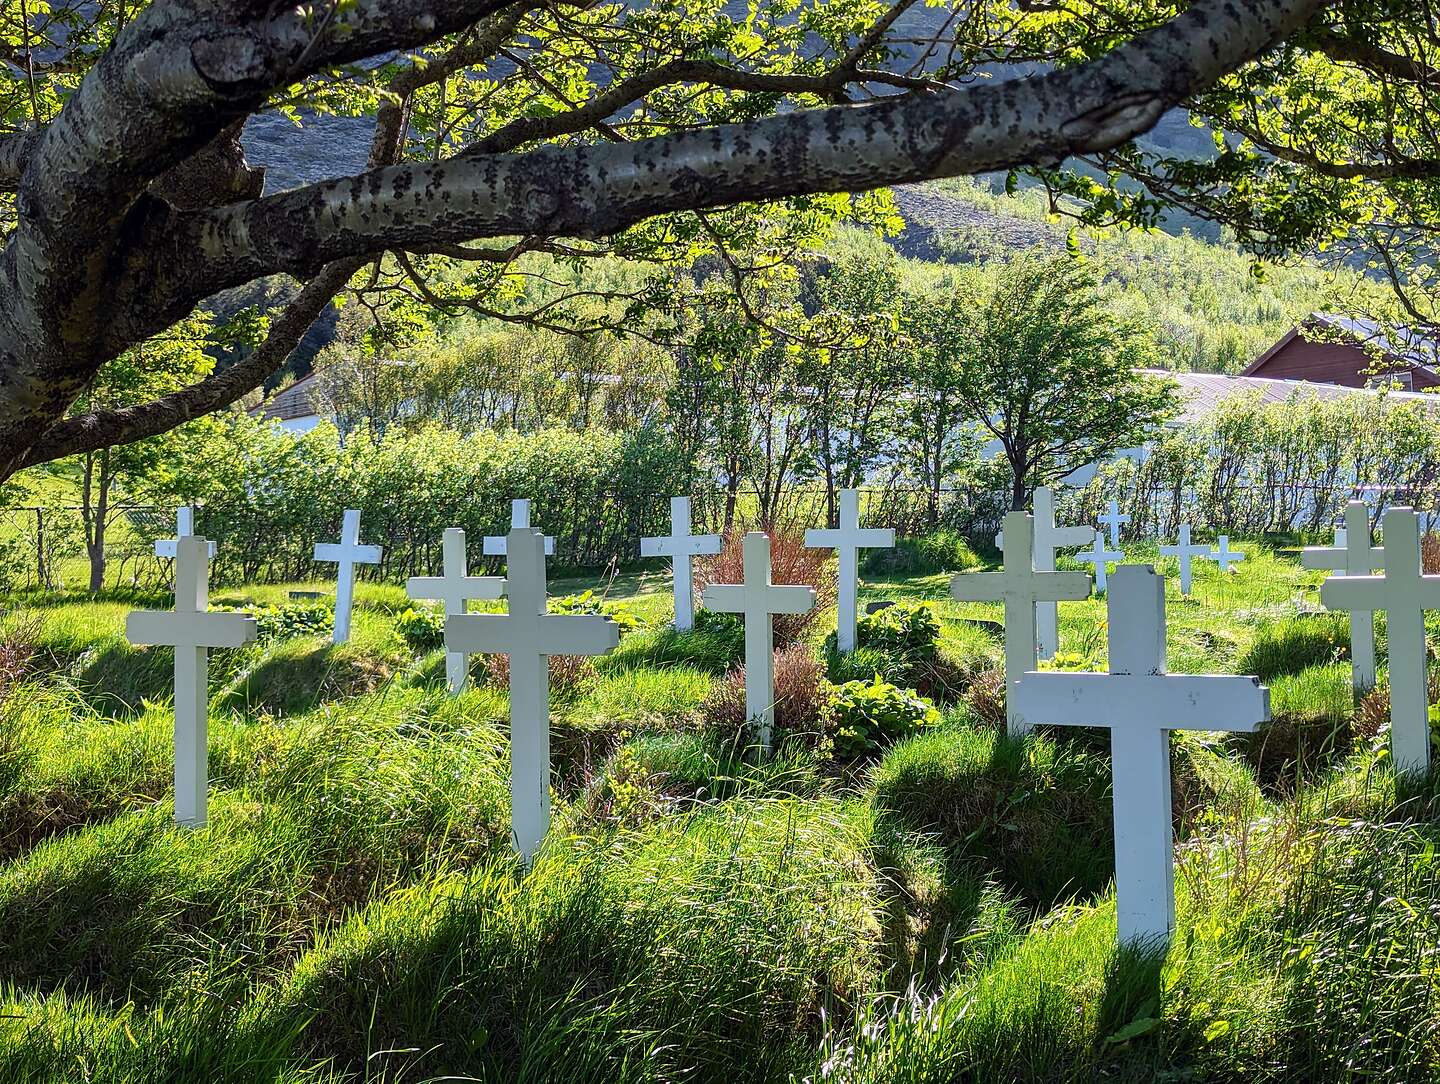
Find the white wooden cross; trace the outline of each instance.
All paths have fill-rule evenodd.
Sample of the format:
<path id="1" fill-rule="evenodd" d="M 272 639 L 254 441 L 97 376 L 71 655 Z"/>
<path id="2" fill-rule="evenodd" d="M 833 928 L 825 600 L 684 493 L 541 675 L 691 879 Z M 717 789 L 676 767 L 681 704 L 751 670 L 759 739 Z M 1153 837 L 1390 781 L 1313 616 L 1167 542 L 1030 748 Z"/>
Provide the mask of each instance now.
<path id="1" fill-rule="evenodd" d="M 442 542 L 442 575 L 438 577 L 412 577 L 407 580 L 407 594 L 409 598 L 443 601 L 446 616 L 466 613 L 468 601 L 472 599 L 497 599 L 503 597 L 505 588 L 504 577 L 469 576 L 465 531 L 459 527 L 444 530 Z M 446 651 L 447 687 L 452 694 L 459 694 L 467 684 L 469 656 L 465 652 Z"/>
<path id="2" fill-rule="evenodd" d="M 648 557 L 667 556 L 672 558 L 673 571 L 674 627 L 682 632 L 692 630 L 694 622 L 693 557 L 703 555 L 714 555 L 720 553 L 722 540 L 718 534 L 691 535 L 691 504 L 689 496 L 671 497 L 671 520 L 672 532 L 670 536 L 648 537 L 641 539 L 641 555 Z"/>
<path id="3" fill-rule="evenodd" d="M 176 537 L 171 539 L 159 539 L 154 544 L 154 554 L 159 557 L 174 559 L 177 555 L 177 539 L 194 535 L 192 507 L 187 505 L 176 508 Z M 217 552 L 217 543 L 212 540 L 208 542 L 210 559 L 214 559 Z"/>
<path id="4" fill-rule="evenodd" d="M 242 613 L 208 612 L 208 540 L 191 535 L 177 540 L 175 611 L 132 611 L 127 617 L 126 636 L 134 644 L 174 647 L 174 818 L 178 825 L 197 828 L 206 824 L 208 789 L 208 648 L 238 647 L 257 636 L 256 619 Z"/>
<path id="5" fill-rule="evenodd" d="M 1118 563 L 1125 558 L 1122 551 L 1106 549 L 1104 532 L 1095 531 L 1091 549 L 1077 553 L 1077 561 L 1094 565 L 1095 588 L 1099 591 L 1105 591 L 1107 587 L 1107 562 L 1113 561 Z"/>
<path id="6" fill-rule="evenodd" d="M 531 529 L 531 503 L 529 499 L 512 499 L 511 530 L 521 529 L 527 531 Z M 499 536 L 484 536 L 482 540 L 482 554 L 489 556 L 505 556 L 507 552 L 507 535 Z M 544 537 L 544 552 L 546 556 L 553 556 L 555 551 L 555 539 L 549 535 Z"/>
<path id="7" fill-rule="evenodd" d="M 1121 525 L 1130 523 L 1131 517 L 1127 514 L 1121 514 L 1116 499 L 1109 499 L 1107 512 L 1097 517 L 1099 522 L 1108 526 L 1111 546 L 1118 547 L 1119 543 L 1119 533 Z"/>
<path id="8" fill-rule="evenodd" d="M 1333 570 L 1336 576 L 1363 576 L 1384 568 L 1384 551 L 1371 545 L 1369 510 L 1364 501 L 1352 501 L 1347 504 L 1344 517 L 1345 527 L 1336 527 L 1333 547 L 1309 547 L 1302 550 L 1301 557 L 1303 568 Z M 1369 610 L 1353 610 L 1349 613 L 1353 687 L 1358 692 L 1364 692 L 1374 687 L 1376 680 L 1374 613 Z"/>
<path id="9" fill-rule="evenodd" d="M 743 584 L 711 584 L 702 595 L 702 603 L 711 609 L 743 615 L 745 634 L 745 685 L 747 718 L 756 729 L 760 745 L 767 751 L 771 748 L 774 720 L 773 615 L 806 613 L 815 607 L 816 593 L 813 587 L 802 585 L 774 585 L 771 581 L 770 539 L 765 533 L 751 532 L 744 537 L 742 550 Z"/>
<path id="10" fill-rule="evenodd" d="M 837 650 L 846 653 L 853 651 L 856 645 L 858 594 L 858 566 L 859 550 L 867 548 L 893 548 L 895 544 L 894 529 L 882 528 L 861 529 L 859 525 L 859 492 L 854 489 L 841 489 L 839 493 L 839 524 L 837 529 L 812 529 L 805 532 L 805 545 L 809 548 L 834 548 L 838 558 L 837 583 Z"/>
<path id="11" fill-rule="evenodd" d="M 1164 582 L 1149 566 L 1128 565 L 1116 570 L 1108 596 L 1109 673 L 1029 672 L 1010 690 L 1019 715 L 1028 724 L 1099 726 L 1111 728 L 1118 937 L 1120 941 L 1156 945 L 1167 941 L 1174 927 L 1172 800 L 1168 731 L 1175 729 L 1251 731 L 1269 718 L 1269 691 L 1253 677 L 1172 675 L 1166 672 Z"/>
<path id="12" fill-rule="evenodd" d="M 1321 602 L 1332 610 L 1383 610 L 1387 612 L 1392 754 L 1397 770 L 1424 772 L 1430 760 L 1424 611 L 1440 609 L 1440 576 L 1421 574 L 1418 518 L 1411 508 L 1399 507 L 1387 510 L 1382 521 L 1383 575 L 1350 575 L 1327 578 L 1321 589 Z"/>
<path id="13" fill-rule="evenodd" d="M 1160 556 L 1175 556 L 1179 563 L 1179 583 L 1182 596 L 1189 596 L 1191 592 L 1192 578 L 1192 561 L 1197 559 L 1204 560 L 1216 559 L 1215 551 L 1207 544 L 1191 544 L 1191 525 L 1187 522 L 1180 525 L 1177 546 L 1162 545 L 1157 548 Z"/>
<path id="14" fill-rule="evenodd" d="M 608 618 L 597 615 L 547 614 L 547 588 L 542 536 L 535 531 L 517 528 L 506 537 L 508 614 L 457 614 L 447 617 L 445 637 L 448 652 L 508 654 L 511 737 L 512 843 L 528 865 L 549 831 L 550 809 L 549 655 L 601 655 L 616 648 L 619 638 L 619 628 Z"/>
<path id="15" fill-rule="evenodd" d="M 1218 547 L 1209 558 L 1215 561 L 1220 572 L 1227 573 L 1231 571 L 1230 565 L 1245 560 L 1246 553 L 1229 549 L 1229 540 L 1227 535 L 1220 535 L 1218 539 Z"/>
<path id="16" fill-rule="evenodd" d="M 341 537 L 338 543 L 316 543 L 314 549 L 314 560 L 318 562 L 336 563 L 338 567 L 333 642 L 338 644 L 349 640 L 357 564 L 378 564 L 382 557 L 382 548 L 374 545 L 362 545 L 359 541 L 360 511 L 352 509 L 344 511 Z"/>
<path id="17" fill-rule="evenodd" d="M 1000 572 L 957 574 L 951 578 L 951 596 L 958 601 L 1001 601 L 1004 605 L 1005 664 L 1007 685 L 1011 688 L 1020 675 L 1035 668 L 1037 661 L 1035 606 L 1038 601 L 1082 600 L 1090 597 L 1091 577 L 1081 572 L 1036 571 L 1033 567 L 1033 518 L 1025 512 L 1012 511 L 1004 517 L 1004 569 Z M 1022 735 L 1029 730 L 1017 717 L 1007 694 L 1007 729 L 1011 735 Z"/>

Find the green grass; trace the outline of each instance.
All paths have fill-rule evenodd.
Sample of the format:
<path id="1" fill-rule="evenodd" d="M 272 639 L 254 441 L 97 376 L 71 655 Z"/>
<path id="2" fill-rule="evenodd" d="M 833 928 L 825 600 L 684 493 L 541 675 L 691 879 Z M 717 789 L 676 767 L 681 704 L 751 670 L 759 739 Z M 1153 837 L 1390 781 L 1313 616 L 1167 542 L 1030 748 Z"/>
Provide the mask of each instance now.
<path id="1" fill-rule="evenodd" d="M 1383 763 L 1348 739 L 1353 704 L 1341 621 L 1312 615 L 1319 576 L 1299 569 L 1291 552 L 1246 543 L 1252 557 L 1227 577 L 1203 566 L 1190 600 L 1168 585 L 1170 667 L 1178 672 L 1266 671 L 1275 721 L 1252 735 L 1177 733 L 1172 745 L 1177 853 L 1178 934 L 1164 959 L 1115 952 L 1107 736 L 1059 728 L 1013 742 L 952 703 L 942 724 L 859 763 L 838 763 L 815 741 L 789 737 L 766 759 L 704 719 L 705 694 L 737 658 L 733 635 L 673 633 L 663 573 L 622 574 L 608 588 L 646 622 L 553 707 L 554 831 L 528 874 L 509 856 L 508 700 L 475 659 L 472 686 L 458 698 L 444 693 L 441 652 L 414 655 L 392 632 L 404 596 L 394 586 L 362 585 L 353 643 L 337 649 L 318 637 L 274 640 L 212 657 L 209 826 L 193 832 L 171 826 L 169 652 L 126 646 L 120 632 L 131 605 L 168 606 L 168 598 L 19 599 L 0 632 L 26 631 L 37 651 L 26 680 L 0 688 L 0 1081 L 30 1084 L 78 1081 L 393 1084 L 442 1080 L 659 1082 L 1256 1081 L 1440 1082 L 1440 777 L 1396 786 Z M 861 599 L 932 599 L 942 623 L 941 650 L 958 682 L 1002 664 L 998 605 L 951 602 L 943 572 L 868 575 Z M 1104 662 L 1104 599 L 1061 604 L 1061 648 Z M 283 603 L 294 584 L 216 592 L 226 604 Z M 578 577 L 552 585 L 557 593 L 597 586 Z"/>

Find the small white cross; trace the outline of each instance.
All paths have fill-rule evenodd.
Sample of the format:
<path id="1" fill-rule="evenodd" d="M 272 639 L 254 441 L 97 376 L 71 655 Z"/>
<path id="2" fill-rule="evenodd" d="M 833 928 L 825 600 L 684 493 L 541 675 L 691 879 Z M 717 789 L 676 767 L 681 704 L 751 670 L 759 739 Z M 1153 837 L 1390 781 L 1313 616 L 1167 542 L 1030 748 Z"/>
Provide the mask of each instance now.
<path id="1" fill-rule="evenodd" d="M 1240 551 L 1234 551 L 1229 548 L 1229 540 L 1227 535 L 1220 535 L 1218 539 L 1218 546 L 1210 558 L 1215 561 L 1220 572 L 1227 573 L 1231 571 L 1230 565 L 1245 560 L 1246 554 Z"/>
<path id="2" fill-rule="evenodd" d="M 1130 523 L 1131 517 L 1127 514 L 1121 514 L 1116 500 L 1112 498 L 1108 503 L 1108 511 L 1097 518 L 1099 522 L 1109 527 L 1110 543 L 1111 547 L 1119 547 L 1119 533 L 1121 525 Z"/>
<path id="3" fill-rule="evenodd" d="M 256 619 L 241 613 L 208 612 L 208 540 L 190 535 L 177 540 L 175 611 L 133 611 L 127 616 L 126 635 L 132 644 L 174 647 L 174 814 L 177 825 L 201 828 L 207 821 L 208 783 L 208 648 L 237 647 L 257 637 Z"/>
<path id="4" fill-rule="evenodd" d="M 543 542 L 538 532 L 516 528 L 506 537 L 508 614 L 458 614 L 447 617 L 445 636 L 447 651 L 459 653 L 485 652 L 508 655 L 511 738 L 512 842 L 527 864 L 532 860 L 548 832 L 550 817 L 549 655 L 597 655 L 609 652 L 618 645 L 619 629 L 610 619 L 596 615 L 547 614 L 547 590 Z"/>
<path id="5" fill-rule="evenodd" d="M 702 603 L 711 609 L 743 615 L 745 634 L 745 684 L 747 717 L 756 729 L 760 744 L 767 752 L 771 747 L 774 721 L 773 632 L 772 614 L 804 614 L 815 607 L 816 593 L 813 587 L 801 585 L 774 585 L 771 581 L 770 539 L 765 533 L 751 532 L 744 537 L 742 550 L 743 584 L 712 584 L 703 591 Z"/>
<path id="6" fill-rule="evenodd" d="M 1440 609 L 1440 576 L 1421 574 L 1418 518 L 1411 508 L 1399 507 L 1388 510 L 1383 517 L 1383 574 L 1330 577 L 1321 586 L 1321 602 L 1331 610 L 1383 610 L 1387 612 L 1392 754 L 1397 770 L 1425 772 L 1430 762 L 1424 611 Z"/>
<path id="7" fill-rule="evenodd" d="M 691 504 L 689 496 L 671 497 L 671 518 L 672 532 L 670 536 L 647 537 L 641 539 L 641 555 L 647 557 L 667 556 L 672 558 L 672 576 L 675 620 L 674 627 L 682 632 L 692 630 L 694 622 L 693 557 L 703 555 L 714 555 L 720 553 L 722 540 L 718 534 L 691 535 Z"/>
<path id="8" fill-rule="evenodd" d="M 1383 550 L 1372 546 L 1369 510 L 1363 501 L 1352 501 L 1347 504 L 1344 517 L 1345 527 L 1336 527 L 1333 547 L 1310 547 L 1302 550 L 1301 557 L 1303 568 L 1333 570 L 1337 576 L 1363 576 L 1384 568 Z M 1353 610 L 1349 613 L 1353 688 L 1362 693 L 1374 687 L 1376 680 L 1374 613 L 1368 610 Z"/>
<path id="9" fill-rule="evenodd" d="M 527 531 L 531 529 L 531 503 L 529 499 L 512 499 L 511 530 L 521 529 Z M 507 535 L 499 536 L 484 536 L 482 540 L 482 553 L 487 556 L 505 556 L 507 551 Z M 555 551 L 555 539 L 549 535 L 544 537 L 544 552 L 546 556 L 553 556 Z"/>
<path id="10" fill-rule="evenodd" d="M 1013 511 L 1004 516 L 1004 571 L 998 572 L 957 574 L 951 578 L 951 596 L 958 601 L 1001 601 L 1004 605 L 1004 627 L 1006 680 L 1009 687 L 1026 671 L 1034 669 L 1037 663 L 1035 608 L 1038 601 L 1082 600 L 1090 597 L 1091 577 L 1081 572 L 1036 571 L 1033 567 L 1033 518 L 1026 513 Z M 1007 695 L 1007 728 L 1012 737 L 1027 733 L 1029 729 L 1017 718 Z"/>
<path id="11" fill-rule="evenodd" d="M 1154 946 L 1168 941 L 1174 926 L 1174 874 L 1169 730 L 1183 729 L 1251 731 L 1269 718 L 1269 693 L 1254 677 L 1171 675 L 1166 673 L 1164 582 L 1149 566 L 1127 565 L 1116 570 L 1108 597 L 1109 673 L 1027 672 L 1011 692 L 1019 714 L 1029 724 L 1100 726 L 1111 728 L 1118 940 Z"/>
<path id="12" fill-rule="evenodd" d="M 858 597 L 858 564 L 859 550 L 867 548 L 892 548 L 895 544 L 894 529 L 882 528 L 861 529 L 859 525 L 859 492 L 854 489 L 841 489 L 839 493 L 839 526 L 835 529 L 812 529 L 805 532 L 806 548 L 834 548 L 838 558 L 837 583 L 837 650 L 846 653 L 854 651 L 856 644 Z"/>
<path id="13" fill-rule="evenodd" d="M 412 577 L 407 580 L 407 596 L 413 599 L 437 600 L 443 602 L 445 615 L 465 614 L 470 599 L 497 599 L 503 597 L 506 581 L 500 577 L 469 576 L 465 531 L 460 528 L 446 528 L 442 539 L 443 574 L 439 577 Z M 463 691 L 468 679 L 468 656 L 465 652 L 446 651 L 447 686 L 452 695 Z"/>
<path id="14" fill-rule="evenodd" d="M 175 559 L 177 553 L 176 546 L 178 539 L 194 535 L 192 507 L 187 505 L 176 508 L 176 537 L 171 539 L 159 539 L 154 544 L 154 552 L 157 557 Z M 208 543 L 210 560 L 214 559 L 217 552 L 217 543 L 212 540 Z"/>
<path id="15" fill-rule="evenodd" d="M 382 548 L 374 545 L 360 545 L 359 540 L 360 512 L 352 509 L 344 511 L 341 535 L 339 543 L 317 543 L 314 548 L 314 561 L 337 564 L 337 584 L 333 641 L 338 644 L 349 640 L 357 564 L 379 564 L 382 557 Z"/>
<path id="16" fill-rule="evenodd" d="M 1197 559 L 1202 560 L 1216 560 L 1216 552 L 1207 544 L 1191 544 L 1191 526 L 1188 522 L 1180 525 L 1177 546 L 1163 545 L 1158 547 L 1158 555 L 1177 557 L 1179 564 L 1179 583 L 1182 596 L 1189 596 L 1191 592 L 1192 578 L 1192 561 Z"/>
<path id="17" fill-rule="evenodd" d="M 1106 550 L 1104 532 L 1095 531 L 1091 549 L 1077 553 L 1077 561 L 1094 565 L 1095 586 L 1097 591 L 1105 591 L 1107 587 L 1107 562 L 1113 561 L 1117 563 L 1124 560 L 1124 553 L 1118 550 Z"/>

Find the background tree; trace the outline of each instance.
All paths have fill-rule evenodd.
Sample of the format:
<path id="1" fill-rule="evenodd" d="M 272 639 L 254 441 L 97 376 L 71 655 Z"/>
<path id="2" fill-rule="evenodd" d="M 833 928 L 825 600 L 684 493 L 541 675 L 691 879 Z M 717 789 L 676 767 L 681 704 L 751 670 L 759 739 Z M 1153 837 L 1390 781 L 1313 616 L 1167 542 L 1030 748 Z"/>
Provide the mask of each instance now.
<path id="1" fill-rule="evenodd" d="M 279 368 L 313 321 L 363 267 L 356 289 L 505 314 L 511 281 L 536 254 L 576 262 L 612 252 L 665 264 L 737 248 L 780 255 L 811 241 L 838 217 L 889 218 L 883 198 L 845 195 L 891 183 L 1008 168 L 1112 149 L 1148 129 L 1168 110 L 1303 28 L 1322 0 L 1200 0 L 1176 15 L 1168 4 L 1128 12 L 1103 51 L 1065 68 L 1010 81 L 973 80 L 977 49 L 929 45 L 951 35 L 952 13 L 906 1 L 837 0 L 796 13 L 792 3 L 759 3 L 744 21 L 730 18 L 717 0 L 691 5 L 539 5 L 530 0 L 341 0 L 299 5 L 157 0 L 145 4 L 35 4 L 12 40 L 22 62 L 0 70 L 0 188 L 11 191 L 0 290 L 0 480 L 24 466 L 153 435 L 235 401 Z M 141 405 L 65 415 L 104 364 L 171 326 L 210 296 L 279 272 L 307 284 L 270 322 L 267 341 L 220 373 Z M 367 172 L 262 196 L 263 172 L 246 163 L 238 141 L 245 119 L 264 108 L 374 116 Z M 525 315 L 552 324 L 566 314 L 559 303 Z M 960 21 L 985 31 L 987 10 Z"/>
<path id="2" fill-rule="evenodd" d="M 1113 317 L 1093 271 L 1072 256 L 1023 256 L 1005 265 L 994 276 L 967 278 L 950 303 L 948 333 L 937 341 L 938 363 L 953 374 L 955 392 L 973 421 L 999 443 L 1011 472 L 1011 508 L 1025 508 L 1035 487 L 1059 480 L 1077 469 L 1144 443 L 1179 406 L 1174 381 L 1142 375 L 1134 370 L 1154 365 L 1153 341 L 1144 330 Z"/>

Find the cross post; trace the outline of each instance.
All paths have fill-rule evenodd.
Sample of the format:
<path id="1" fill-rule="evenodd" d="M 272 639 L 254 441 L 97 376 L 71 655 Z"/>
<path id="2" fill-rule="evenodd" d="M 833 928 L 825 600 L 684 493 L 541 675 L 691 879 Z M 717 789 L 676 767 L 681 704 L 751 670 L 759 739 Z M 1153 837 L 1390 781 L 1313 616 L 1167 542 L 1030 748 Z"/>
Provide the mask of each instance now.
<path id="1" fill-rule="evenodd" d="M 1077 555 L 1077 559 L 1083 563 L 1088 563 L 1094 566 L 1095 587 L 1099 591 L 1105 591 L 1107 587 L 1107 562 L 1113 561 L 1118 563 L 1124 560 L 1124 554 L 1120 550 L 1106 550 L 1104 533 L 1096 530 L 1091 548 Z"/>
<path id="2" fill-rule="evenodd" d="M 511 501 L 511 530 L 521 529 L 527 531 L 531 530 L 531 501 L 527 499 L 516 499 Z M 487 556 L 505 556 L 507 552 L 507 535 L 482 536 L 482 553 Z M 544 537 L 544 555 L 553 556 L 555 552 L 555 539 L 549 535 Z"/>
<path id="3" fill-rule="evenodd" d="M 1121 525 L 1130 523 L 1131 517 L 1127 514 L 1122 514 L 1119 509 L 1118 502 L 1113 498 L 1108 501 L 1108 511 L 1097 517 L 1099 522 L 1108 526 L 1111 547 L 1119 547 L 1119 533 Z"/>
<path id="4" fill-rule="evenodd" d="M 812 529 L 805 532 L 805 545 L 809 548 L 834 548 L 838 559 L 837 582 L 837 650 L 843 653 L 853 652 L 856 645 L 858 598 L 858 558 L 861 548 L 892 548 L 895 544 L 894 529 L 881 528 L 861 529 L 859 525 L 859 492 L 854 489 L 841 489 L 839 493 L 839 524 L 837 529 Z"/>
<path id="5" fill-rule="evenodd" d="M 1050 486 L 1041 486 L 1036 488 L 1033 499 L 1034 545 L 1033 567 L 1038 571 L 1054 571 L 1056 549 L 1085 546 L 1090 540 L 1090 529 L 1082 525 L 1060 527 L 1055 525 L 1055 510 L 1054 493 Z M 1053 658 L 1059 651 L 1058 620 L 1058 604 L 1053 601 L 1041 601 L 1036 604 L 1037 649 L 1039 658 Z"/>
<path id="6" fill-rule="evenodd" d="M 237 647 L 256 638 L 256 619 L 242 613 L 208 612 L 208 542 L 202 538 L 184 535 L 177 542 L 174 611 L 132 611 L 127 617 L 126 638 L 136 645 L 171 646 L 174 650 L 174 819 L 179 826 L 195 828 L 204 826 L 208 817 L 208 648 Z"/>
<path id="7" fill-rule="evenodd" d="M 1330 577 L 1321 585 L 1321 603 L 1332 610 L 1386 611 L 1388 640 L 1392 755 L 1398 772 L 1425 772 L 1430 764 L 1430 752 L 1424 611 L 1440 609 L 1440 576 L 1421 574 L 1418 518 L 1412 508 L 1399 507 L 1386 510 L 1382 525 L 1383 574 Z"/>
<path id="8" fill-rule="evenodd" d="M 671 497 L 671 535 L 641 538 L 641 555 L 647 557 L 667 556 L 672 558 L 672 577 L 675 619 L 674 626 L 678 631 L 690 631 L 694 625 L 693 557 L 703 555 L 715 555 L 720 552 L 722 541 L 718 534 L 691 535 L 691 502 L 688 496 Z"/>
<path id="9" fill-rule="evenodd" d="M 509 658 L 509 673 L 512 821 L 512 843 L 528 866 L 547 834 L 551 815 L 550 784 L 549 655 L 601 655 L 616 648 L 620 631 L 611 619 L 595 615 L 548 614 L 545 563 L 542 537 L 532 530 L 516 528 L 507 537 L 507 583 L 508 614 L 457 614 L 447 617 L 445 635 L 447 650 L 454 652 L 506 654 Z"/>
<path id="10" fill-rule="evenodd" d="M 344 511 L 341 536 L 339 543 L 317 543 L 314 548 L 314 560 L 323 563 L 336 563 L 338 567 L 333 642 L 338 644 L 349 640 L 357 564 L 379 564 L 382 557 L 382 547 L 359 544 L 360 511 L 353 509 Z"/>
<path id="11" fill-rule="evenodd" d="M 1229 540 L 1228 535 L 1220 535 L 1218 539 L 1218 546 L 1209 559 L 1215 560 L 1220 573 L 1227 573 L 1231 571 L 1231 564 L 1243 561 L 1247 555 L 1243 552 L 1229 549 Z"/>
<path id="12" fill-rule="evenodd" d="M 815 588 L 804 585 L 773 585 L 772 580 L 770 540 L 765 533 L 751 532 L 743 540 L 743 584 L 713 584 L 705 589 L 702 598 L 704 606 L 718 611 L 742 614 L 745 633 L 745 684 L 747 717 L 757 732 L 759 743 L 765 751 L 771 750 L 774 719 L 773 614 L 804 614 L 816 606 Z"/>
<path id="13" fill-rule="evenodd" d="M 1091 577 L 1081 572 L 1036 571 L 1032 566 L 1033 544 L 1033 518 L 1025 512 L 1011 511 L 1004 518 L 1004 570 L 999 572 L 957 574 L 951 578 L 950 595 L 958 601 L 1001 601 L 1004 605 L 1005 662 L 1007 689 L 1007 730 L 1013 737 L 1028 733 L 1029 729 L 1016 714 L 1009 694 L 1020 675 L 1037 666 L 1036 603 L 1040 601 L 1082 600 L 1090 597 Z"/>
<path id="14" fill-rule="evenodd" d="M 193 509 L 188 505 L 176 508 L 176 537 L 171 539 L 159 539 L 154 544 L 154 552 L 157 557 L 175 559 L 177 555 L 177 543 L 178 539 L 193 535 Z M 208 542 L 210 560 L 214 559 L 217 552 L 217 543 L 212 540 Z"/>
<path id="15" fill-rule="evenodd" d="M 438 577 L 412 577 L 407 580 L 407 594 L 409 598 L 442 601 L 446 617 L 466 613 L 468 601 L 472 599 L 499 599 L 504 595 L 505 581 L 502 577 L 469 576 L 465 531 L 454 527 L 444 530 L 442 541 L 442 575 Z M 447 688 L 452 695 L 460 693 L 467 683 L 469 657 L 465 652 L 446 651 Z"/>
<path id="16" fill-rule="evenodd" d="M 1192 561 L 1197 559 L 1204 560 L 1215 560 L 1215 552 L 1209 545 L 1191 544 L 1191 526 L 1188 522 L 1180 525 L 1178 541 L 1177 546 L 1163 545 L 1158 547 L 1158 555 L 1177 557 L 1179 564 L 1179 583 L 1182 596 L 1189 596 L 1191 592 L 1192 578 Z"/>
<path id="17" fill-rule="evenodd" d="M 1336 528 L 1333 547 L 1306 547 L 1301 554 L 1302 566 L 1308 569 L 1331 570 L 1338 576 L 1365 576 L 1384 567 L 1383 550 L 1372 545 L 1368 506 L 1362 501 L 1350 501 L 1347 505 L 1344 515 L 1345 526 Z M 1357 693 L 1363 693 L 1373 688 L 1377 680 L 1375 653 L 1374 612 L 1367 610 L 1351 610 L 1349 616 L 1352 665 L 1352 684 Z"/>
<path id="18" fill-rule="evenodd" d="M 1029 672 L 1012 689 L 1012 699 L 1026 724 L 1101 726 L 1111 729 L 1118 940 L 1152 947 L 1167 943 L 1174 926 L 1172 799 L 1168 735 L 1171 729 L 1233 730 L 1250 731 L 1269 718 L 1269 691 L 1253 677 L 1222 675 L 1170 675 L 1166 672 L 1164 582 L 1149 566 L 1129 565 L 1116 569 L 1108 596 L 1109 673 Z"/>

